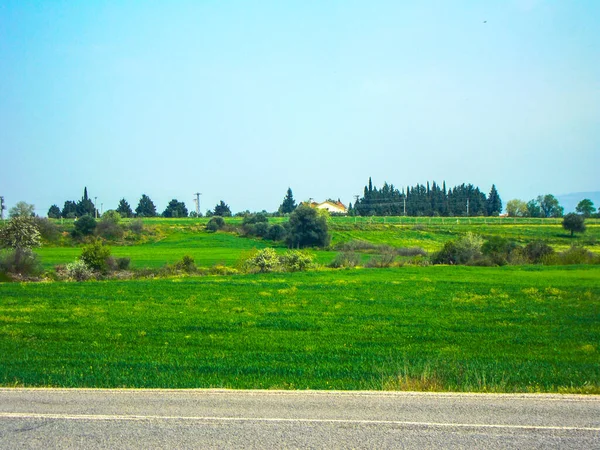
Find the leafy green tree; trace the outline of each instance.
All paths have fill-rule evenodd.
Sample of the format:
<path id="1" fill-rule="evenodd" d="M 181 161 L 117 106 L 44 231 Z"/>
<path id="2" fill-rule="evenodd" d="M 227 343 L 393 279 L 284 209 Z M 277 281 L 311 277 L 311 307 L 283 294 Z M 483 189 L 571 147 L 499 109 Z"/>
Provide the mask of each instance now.
<path id="1" fill-rule="evenodd" d="M 583 233 L 586 229 L 584 216 L 574 213 L 570 213 L 565 215 L 563 219 L 562 225 L 564 229 L 571 232 L 571 237 L 573 237 L 575 232 Z"/>
<path id="2" fill-rule="evenodd" d="M 162 214 L 163 217 L 188 217 L 188 211 L 184 203 L 179 201 L 175 199 L 172 199 L 165 210 Z"/>
<path id="3" fill-rule="evenodd" d="M 63 218 L 72 218 L 70 219 L 77 217 L 77 204 L 73 201 L 65 201 L 61 214 Z"/>
<path id="4" fill-rule="evenodd" d="M 286 241 L 291 248 L 298 247 L 302 248 L 315 246 L 322 247 L 328 246 L 331 238 L 328 232 L 326 217 L 318 214 L 317 210 L 304 204 L 297 207 L 290 215 L 288 233 Z"/>
<path id="5" fill-rule="evenodd" d="M 537 201 L 541 209 L 541 211 L 544 217 L 551 217 L 555 218 L 563 216 L 564 208 L 560 205 L 558 201 L 554 196 L 550 194 L 538 196 Z"/>
<path id="6" fill-rule="evenodd" d="M 492 185 L 490 192 L 486 200 L 486 211 L 488 216 L 497 216 L 501 213 L 502 209 L 502 202 L 495 186 L 496 185 Z"/>
<path id="7" fill-rule="evenodd" d="M 583 215 L 584 217 L 589 218 L 595 211 L 595 207 L 593 203 L 590 199 L 584 199 L 580 201 L 576 207 L 576 212 Z"/>
<path id="8" fill-rule="evenodd" d="M 288 214 L 292 212 L 296 209 L 297 206 L 295 200 L 294 200 L 291 188 L 288 188 L 286 195 L 283 200 L 283 201 L 278 210 L 280 214 Z"/>
<path id="9" fill-rule="evenodd" d="M 84 187 L 84 193 L 82 198 L 77 204 L 76 211 L 77 217 L 81 217 L 85 215 L 88 215 L 92 217 L 96 216 L 96 209 L 93 203 L 89 197 L 88 198 L 87 187 Z"/>
<path id="10" fill-rule="evenodd" d="M 33 219 L 29 216 L 13 216 L 4 227 L 0 228 L 0 247 L 14 249 L 14 266 L 18 271 L 21 267 L 21 263 L 32 254 L 31 248 L 41 246 L 41 240 L 40 233 Z"/>
<path id="11" fill-rule="evenodd" d="M 13 218 L 16 217 L 35 217 L 34 210 L 35 208 L 33 204 L 29 204 L 23 201 L 19 201 L 16 205 L 9 210 L 9 217 Z"/>
<path id="12" fill-rule="evenodd" d="M 530 217 L 543 217 L 543 214 L 540 206 L 537 200 L 533 199 L 527 203 L 527 216 Z"/>
<path id="13" fill-rule="evenodd" d="M 507 214 L 511 217 L 524 217 L 529 215 L 528 206 L 527 208 L 527 203 L 521 200 L 517 199 L 512 199 L 507 202 L 506 206 L 506 210 Z"/>
<path id="14" fill-rule="evenodd" d="M 138 205 L 135 210 L 138 217 L 156 217 L 157 215 L 156 208 L 154 204 L 150 198 L 145 194 L 143 194 L 139 201 Z"/>
<path id="15" fill-rule="evenodd" d="M 48 218 L 57 219 L 61 217 L 61 213 L 60 209 L 57 205 L 53 204 L 49 209 L 47 214 Z"/>
<path id="16" fill-rule="evenodd" d="M 130 218 L 128 217 L 133 217 L 134 214 L 132 209 L 129 203 L 128 203 L 123 197 L 119 202 L 118 206 L 116 210 L 120 215 L 121 217 Z"/>
<path id="17" fill-rule="evenodd" d="M 220 203 L 215 206 L 213 214 L 215 216 L 227 217 L 231 217 L 231 211 L 229 206 L 222 200 L 221 199 Z"/>

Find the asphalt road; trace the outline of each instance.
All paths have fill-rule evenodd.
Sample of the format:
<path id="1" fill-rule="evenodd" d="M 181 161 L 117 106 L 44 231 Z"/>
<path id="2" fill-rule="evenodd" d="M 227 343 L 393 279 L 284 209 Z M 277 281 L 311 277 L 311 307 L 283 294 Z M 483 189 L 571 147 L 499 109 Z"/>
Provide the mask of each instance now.
<path id="1" fill-rule="evenodd" d="M 0 448 L 14 449 L 27 448 L 357 448 L 600 448 L 600 396 L 441 394 L 377 392 L 175 390 L 14 389 L 0 389 Z"/>

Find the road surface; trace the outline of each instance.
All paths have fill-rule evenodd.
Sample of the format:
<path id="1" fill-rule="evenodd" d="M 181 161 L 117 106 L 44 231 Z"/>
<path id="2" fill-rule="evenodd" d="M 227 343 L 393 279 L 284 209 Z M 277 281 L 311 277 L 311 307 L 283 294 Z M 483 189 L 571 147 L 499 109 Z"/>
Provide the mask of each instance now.
<path id="1" fill-rule="evenodd" d="M 31 389 L 0 389 L 0 449 L 89 448 L 469 448 L 600 448 L 600 396 L 542 395 L 435 394 L 431 393 L 287 391 L 171 390 Z"/>

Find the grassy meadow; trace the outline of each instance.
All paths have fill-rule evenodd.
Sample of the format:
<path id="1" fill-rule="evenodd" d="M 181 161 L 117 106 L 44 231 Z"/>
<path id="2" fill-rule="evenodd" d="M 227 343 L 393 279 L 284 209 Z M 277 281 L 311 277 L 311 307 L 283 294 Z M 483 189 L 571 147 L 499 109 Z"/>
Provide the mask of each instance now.
<path id="1" fill-rule="evenodd" d="M 571 239 L 557 220 L 481 218 L 363 218 L 331 217 L 329 223 L 332 238 L 331 249 L 311 251 L 321 267 L 307 272 L 210 276 L 175 275 L 168 278 L 74 282 L 0 283 L 0 386 L 225 388 L 354 389 L 443 391 L 600 393 L 600 266 L 507 266 L 503 267 L 409 266 L 380 269 L 326 269 L 345 242 L 360 241 L 396 247 L 420 247 L 431 253 L 440 249 L 448 241 L 471 231 L 484 237 L 504 236 L 523 245 L 540 238 L 560 251 L 576 243 L 596 253 L 600 251 L 600 220 L 589 220 L 587 233 Z M 113 256 L 130 258 L 133 269 L 158 268 L 190 254 L 199 267 L 236 266 L 241 257 L 255 248 L 275 247 L 278 252 L 286 251 L 285 245 L 228 232 L 207 233 L 204 219 L 144 219 L 145 234 L 111 247 Z M 81 246 L 47 244 L 36 250 L 46 270 L 74 261 L 81 254 Z M 67 221 L 60 224 L 65 237 L 73 224 Z M 242 218 L 230 218 L 227 223 L 241 223 Z M 364 261 L 371 256 L 372 249 L 362 255 Z M 286 220 L 274 217 L 270 223 Z"/>
<path id="2" fill-rule="evenodd" d="M 387 389 L 492 392 L 567 392 L 600 393 L 599 335 L 600 268 L 596 266 L 483 268 L 435 266 L 419 268 L 332 270 L 299 273 L 75 283 L 2 283 L 0 289 L 0 384 L 5 386 L 290 388 L 295 389 Z"/>

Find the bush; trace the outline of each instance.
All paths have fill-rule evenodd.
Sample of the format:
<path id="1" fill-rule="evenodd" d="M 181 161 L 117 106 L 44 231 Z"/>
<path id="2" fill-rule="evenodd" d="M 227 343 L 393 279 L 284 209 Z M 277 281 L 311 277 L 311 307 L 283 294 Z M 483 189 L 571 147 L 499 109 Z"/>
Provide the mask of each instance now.
<path id="1" fill-rule="evenodd" d="M 97 239 L 82 248 L 82 253 L 79 259 L 85 263 L 90 269 L 104 273 L 108 271 L 108 258 L 110 257 L 111 251 L 110 247 L 104 246 L 101 240 Z"/>
<path id="2" fill-rule="evenodd" d="M 103 215 L 101 220 L 97 223 L 96 230 L 96 234 L 106 239 L 119 239 L 123 236 L 124 232 L 123 228 L 119 224 L 119 220 L 111 216 L 105 217 L 108 212 Z M 113 211 L 115 215 L 119 214 Z"/>
<path id="3" fill-rule="evenodd" d="M 29 249 L 23 249 L 19 250 L 10 250 L 0 253 L 0 273 L 18 275 L 25 277 L 34 277 L 39 276 L 42 272 L 42 267 L 36 254 Z"/>
<path id="4" fill-rule="evenodd" d="M 130 231 L 136 234 L 141 234 L 143 230 L 144 227 L 143 222 L 141 219 L 137 219 L 130 222 L 129 227 Z"/>
<path id="5" fill-rule="evenodd" d="M 265 236 L 266 239 L 274 241 L 281 241 L 285 240 L 287 232 L 286 231 L 285 227 L 279 224 L 274 224 L 269 227 Z"/>
<path id="6" fill-rule="evenodd" d="M 289 272 L 304 271 L 309 268 L 313 261 L 313 257 L 307 253 L 295 250 L 289 250 L 280 258 L 281 264 L 285 270 Z"/>
<path id="7" fill-rule="evenodd" d="M 512 253 L 519 247 L 516 243 L 505 238 L 497 236 L 493 236 L 482 245 L 481 249 L 482 253 L 486 256 L 491 264 L 496 265 L 505 265 L 512 261 Z"/>
<path id="8" fill-rule="evenodd" d="M 65 269 L 65 273 L 68 278 L 77 281 L 85 281 L 93 278 L 94 274 L 90 267 L 82 260 L 77 260 L 73 262 L 66 265 Z"/>
<path id="9" fill-rule="evenodd" d="M 246 268 L 251 271 L 257 271 L 263 273 L 276 271 L 281 269 L 281 260 L 273 248 L 266 248 L 261 250 L 256 251 L 253 256 L 249 257 L 246 261 Z"/>
<path id="10" fill-rule="evenodd" d="M 391 253 L 385 253 L 379 256 L 375 256 L 370 259 L 367 262 L 365 266 L 371 268 L 385 268 L 389 267 L 394 263 L 395 259 L 395 255 Z"/>
<path id="11" fill-rule="evenodd" d="M 481 237 L 470 232 L 468 232 L 461 238 L 451 241 L 446 242 L 440 252 L 438 252 L 432 256 L 432 264 L 456 264 L 473 265 L 480 262 L 482 255 L 481 251 L 483 240 Z"/>
<path id="12" fill-rule="evenodd" d="M 353 252 L 342 252 L 337 254 L 333 261 L 329 265 L 329 267 L 336 268 L 353 268 L 357 266 L 360 262 L 360 254 Z"/>
<path id="13" fill-rule="evenodd" d="M 78 219 L 74 222 L 74 228 L 72 232 L 73 237 L 78 238 L 91 235 L 94 231 L 97 225 L 96 220 L 92 217 L 88 215 L 84 215 Z"/>
<path id="14" fill-rule="evenodd" d="M 129 269 L 130 263 L 130 258 L 126 257 L 118 258 L 112 257 L 114 256 L 109 256 L 106 261 L 108 269 L 112 272 L 121 271 L 125 271 Z"/>
<path id="15" fill-rule="evenodd" d="M 33 220 L 38 229 L 40 233 L 41 238 L 48 242 L 54 242 L 58 240 L 60 236 L 60 233 L 57 225 L 48 219 L 44 218 L 37 217 Z"/>
<path id="16" fill-rule="evenodd" d="M 195 265 L 195 261 L 193 257 L 189 255 L 184 255 L 181 260 L 177 261 L 173 266 L 176 271 L 181 271 L 187 273 L 193 273 L 197 271 L 197 266 Z"/>
<path id="17" fill-rule="evenodd" d="M 536 240 L 529 243 L 524 247 L 523 253 L 527 260 L 531 263 L 537 264 L 543 262 L 544 258 L 547 258 L 555 253 L 553 248 L 545 242 L 540 240 Z"/>
<path id="18" fill-rule="evenodd" d="M 571 246 L 568 250 L 559 253 L 552 257 L 546 257 L 544 262 L 548 264 L 572 265 L 575 264 L 600 264 L 600 256 L 597 255 L 580 246 Z"/>
<path id="19" fill-rule="evenodd" d="M 225 226 L 225 222 L 222 216 L 213 216 L 209 221 L 206 226 L 206 230 L 210 232 L 215 232 L 221 229 Z"/>

